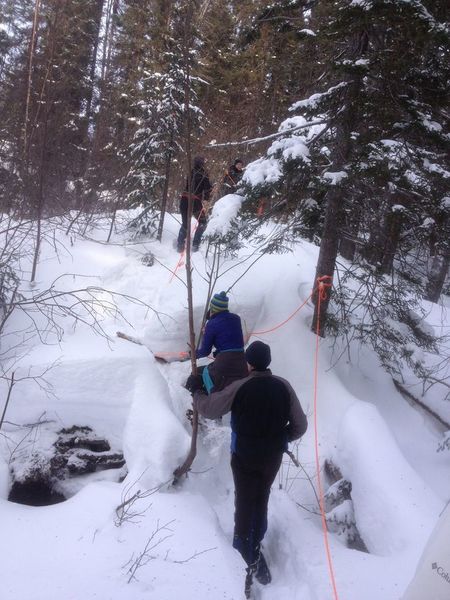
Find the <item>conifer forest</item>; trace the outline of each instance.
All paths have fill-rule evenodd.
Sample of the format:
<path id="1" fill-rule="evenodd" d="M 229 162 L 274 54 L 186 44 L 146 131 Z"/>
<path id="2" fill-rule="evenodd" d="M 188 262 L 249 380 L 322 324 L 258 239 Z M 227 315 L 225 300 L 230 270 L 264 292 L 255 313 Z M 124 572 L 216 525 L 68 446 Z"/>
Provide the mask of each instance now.
<path id="1" fill-rule="evenodd" d="M 244 211 L 251 217 L 263 205 L 268 216 L 289 224 L 269 251 L 280 251 L 290 240 L 303 237 L 321 246 L 316 276 L 333 275 L 339 255 L 351 264 L 337 290 L 334 316 L 330 313 L 327 324 L 335 331 L 354 330 L 358 336 L 370 339 L 387 356 L 392 332 L 385 331 L 386 303 L 422 345 L 434 343 L 414 322 L 414 297 L 437 302 L 446 285 L 450 261 L 448 92 L 449 64 L 448 4 L 444 1 L 361 0 L 326 2 L 310 0 L 189 1 L 47 0 L 0 1 L 0 206 L 3 217 L 36 222 L 55 215 L 67 218 L 67 231 L 83 223 L 82 230 L 97 214 L 114 214 L 121 209 L 140 208 L 130 225 L 160 240 L 165 212 L 176 210 L 187 169 L 187 134 L 194 153 L 206 156 L 211 179 L 218 184 L 234 158 L 253 163 L 242 183 L 247 200 Z M 346 278 L 362 278 L 368 295 L 381 295 L 370 303 L 369 323 L 349 324 Z M 14 261 L 3 256 L 0 297 L 6 307 L 14 287 Z M 34 244 L 38 263 L 39 233 Z"/>
<path id="2" fill-rule="evenodd" d="M 0 512 L 15 520 L 8 498 L 20 503 L 28 493 L 48 498 L 26 504 L 48 504 L 92 493 L 92 528 L 102 502 L 121 507 L 116 525 L 123 532 L 137 514 L 144 515 L 142 489 L 150 490 L 162 515 L 148 541 L 131 535 L 120 549 L 101 528 L 98 543 L 110 548 L 118 571 L 135 550 L 120 592 L 74 586 L 74 598 L 109 600 L 177 597 L 183 586 L 146 596 L 153 584 L 144 569 L 178 569 L 180 581 L 198 568 L 197 585 L 186 598 L 243 598 L 243 579 L 236 578 L 238 592 L 226 591 L 230 575 L 201 581 L 216 545 L 211 523 L 190 524 L 189 532 L 199 531 L 198 546 L 172 544 L 182 553 L 164 547 L 172 516 L 158 491 L 167 479 L 185 477 L 197 452 L 198 470 L 190 473 L 188 486 L 213 508 L 225 540 L 231 537 L 231 480 L 227 465 L 216 467 L 223 479 L 209 474 L 210 461 L 227 454 L 217 421 L 206 430 L 196 411 L 186 420 L 192 399 L 183 385 L 190 371 L 197 373 L 196 356 L 212 295 L 225 289 L 245 325 L 245 344 L 255 335 L 271 344 L 274 370 L 291 381 L 307 414 L 310 426 L 298 453 L 306 458 L 301 477 L 279 486 L 291 494 L 292 506 L 279 494 L 270 509 L 268 555 L 275 572 L 273 593 L 268 585 L 254 597 L 265 599 L 339 600 L 330 591 L 324 556 L 316 560 L 323 574 L 280 565 L 283 546 L 270 527 L 288 530 L 280 515 L 323 516 L 324 527 L 349 551 L 384 557 L 384 566 L 360 562 L 368 589 L 386 572 L 385 592 L 352 587 L 348 555 L 337 550 L 336 579 L 347 600 L 399 600 L 411 579 L 428 535 L 450 493 L 450 312 L 450 6 L 446 0 L 0 0 Z M 74 425 L 91 431 L 105 443 L 102 458 L 60 458 Z M 203 164 L 211 188 L 199 216 L 194 206 L 191 172 Z M 107 470 L 120 491 L 88 492 L 80 480 Z M 397 522 L 389 511 L 409 495 L 400 486 L 404 473 L 418 503 Z M 392 479 L 375 463 L 365 445 L 367 440 L 384 440 L 383 465 L 392 464 Z M 154 366 L 154 351 L 185 352 L 187 362 Z M 12 583 L 5 600 L 39 600 L 24 583 Z M 161 420 L 157 428 L 145 411 L 144 388 L 159 399 L 152 410 Z M 428 450 L 416 449 L 405 431 L 420 433 L 426 422 Z M 309 561 L 292 537 L 288 560 Z M 314 447 L 312 421 L 318 417 L 326 433 Z M 177 510 L 198 515 L 180 491 Z M 303 533 L 314 548 L 320 521 Z M 39 471 L 37 493 L 14 487 L 32 481 Z M 123 360 L 106 357 L 111 347 L 123 349 Z M 327 390 L 327 409 L 320 408 L 320 384 Z M 349 417 L 355 398 L 362 401 L 359 416 Z M 138 490 L 130 484 L 142 472 L 148 477 Z M 180 217 L 180 194 L 187 198 L 187 215 Z M 140 422 L 153 434 L 153 446 L 140 430 Z M 320 446 L 316 474 L 312 451 Z M 242 162 L 236 181 L 229 170 Z M 308 399 L 319 390 L 319 408 Z M 70 598 L 46 592 L 42 599 Z M 387 549 L 396 557 L 389 572 Z M 320 490 L 321 473 L 326 483 L 323 501 Z M 375 488 L 370 472 L 386 487 Z M 73 472 L 85 460 L 85 471 Z"/>

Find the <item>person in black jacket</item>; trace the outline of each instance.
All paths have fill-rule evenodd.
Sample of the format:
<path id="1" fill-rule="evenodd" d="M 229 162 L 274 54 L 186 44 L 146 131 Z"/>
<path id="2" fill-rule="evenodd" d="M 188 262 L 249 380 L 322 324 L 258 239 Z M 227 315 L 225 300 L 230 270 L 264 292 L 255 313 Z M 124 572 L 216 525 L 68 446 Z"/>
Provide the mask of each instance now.
<path id="1" fill-rule="evenodd" d="M 187 178 L 185 191 L 182 193 L 180 201 L 180 211 L 182 219 L 182 225 L 180 229 L 177 241 L 177 248 L 178 252 L 184 251 L 188 224 L 187 219 L 189 196 L 192 195 L 193 205 L 192 215 L 197 219 L 198 223 L 193 240 L 193 251 L 198 251 L 202 235 L 206 227 L 206 218 L 203 203 L 209 201 L 212 188 L 208 175 L 205 168 L 205 161 L 204 157 L 198 156 L 194 158 L 193 168 L 191 172 L 190 178 Z"/>
<path id="2" fill-rule="evenodd" d="M 242 160 L 238 158 L 234 162 L 229 168 L 225 174 L 222 183 L 222 195 L 230 194 L 235 193 L 238 187 L 244 173 Z"/>
<path id="3" fill-rule="evenodd" d="M 260 547 L 267 528 L 267 512 L 270 489 L 281 464 L 283 454 L 287 449 L 288 443 L 301 437 L 307 431 L 307 419 L 293 388 L 285 379 L 273 375 L 268 367 L 271 361 L 270 347 L 259 340 L 247 347 L 245 354 L 249 369 L 249 376 L 233 382 L 222 390 L 205 395 L 200 377 L 191 375 L 186 386 L 193 393 L 194 405 L 200 415 L 214 420 L 231 411 L 232 436 L 231 447 L 231 465 L 235 487 L 235 521 L 233 545 L 241 554 L 248 566 L 247 573 L 251 580 L 253 573 L 262 584 L 270 583 L 271 576 Z"/>

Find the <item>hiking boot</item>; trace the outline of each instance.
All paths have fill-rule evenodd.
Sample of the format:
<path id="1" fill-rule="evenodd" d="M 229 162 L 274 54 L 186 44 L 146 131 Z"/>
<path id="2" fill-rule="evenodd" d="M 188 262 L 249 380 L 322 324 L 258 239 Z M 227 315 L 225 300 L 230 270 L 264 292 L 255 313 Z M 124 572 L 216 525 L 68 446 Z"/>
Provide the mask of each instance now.
<path id="1" fill-rule="evenodd" d="M 199 245 L 197 244 L 193 244 L 192 249 L 193 252 L 197 252 L 199 249 Z"/>
<path id="2" fill-rule="evenodd" d="M 191 409 L 187 409 L 185 415 L 186 413 L 186 416 L 192 427 L 193 425 L 193 410 Z"/>
<path id="3" fill-rule="evenodd" d="M 258 562 L 256 566 L 255 577 L 260 584 L 265 585 L 270 583 L 272 579 L 271 574 L 264 556 L 260 551 Z"/>

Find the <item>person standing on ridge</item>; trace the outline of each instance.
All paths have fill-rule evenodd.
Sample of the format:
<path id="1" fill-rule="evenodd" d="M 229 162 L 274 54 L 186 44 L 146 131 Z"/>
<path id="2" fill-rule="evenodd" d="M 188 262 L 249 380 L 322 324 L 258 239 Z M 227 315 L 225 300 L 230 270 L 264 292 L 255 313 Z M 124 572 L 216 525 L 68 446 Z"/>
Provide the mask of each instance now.
<path id="1" fill-rule="evenodd" d="M 222 195 L 231 194 L 235 193 L 238 187 L 244 173 L 243 162 L 242 160 L 238 158 L 234 162 L 229 168 L 226 173 L 223 179 L 222 188 Z"/>
<path id="2" fill-rule="evenodd" d="M 224 291 L 211 297 L 209 309 L 209 317 L 205 327 L 201 345 L 196 352 L 196 358 L 209 357 L 213 347 L 215 360 L 201 370 L 205 388 L 208 392 L 220 390 L 233 381 L 248 376 L 247 365 L 244 353 L 244 341 L 240 316 L 228 311 L 229 299 Z"/>
<path id="3" fill-rule="evenodd" d="M 267 529 L 267 512 L 270 489 L 281 464 L 283 454 L 287 449 L 288 443 L 303 436 L 307 429 L 307 418 L 291 385 L 283 378 L 273 375 L 268 367 L 271 361 L 270 347 L 260 341 L 255 341 L 247 348 L 245 355 L 249 371 L 248 376 L 232 383 L 220 391 L 213 391 L 209 396 L 203 391 L 201 377 L 191 375 L 186 385 L 193 395 L 194 406 L 203 417 L 216 419 L 231 411 L 231 466 L 235 487 L 235 506 L 233 547 L 239 551 L 247 565 L 246 596 L 249 597 L 253 575 L 263 585 L 270 583 L 271 574 L 261 550 L 261 543 Z"/>
<path id="4" fill-rule="evenodd" d="M 198 223 L 194 236 L 192 244 L 193 251 L 198 251 L 203 233 L 206 227 L 206 217 L 203 202 L 208 202 L 209 200 L 212 188 L 205 166 L 205 158 L 200 156 L 194 157 L 193 168 L 189 178 L 186 179 L 186 187 L 181 196 L 180 203 L 180 211 L 182 219 L 182 225 L 179 232 L 177 242 L 177 251 L 182 252 L 185 247 L 185 242 L 187 234 L 188 220 L 188 204 L 190 195 L 192 196 L 193 206 L 192 214 L 197 219 Z"/>

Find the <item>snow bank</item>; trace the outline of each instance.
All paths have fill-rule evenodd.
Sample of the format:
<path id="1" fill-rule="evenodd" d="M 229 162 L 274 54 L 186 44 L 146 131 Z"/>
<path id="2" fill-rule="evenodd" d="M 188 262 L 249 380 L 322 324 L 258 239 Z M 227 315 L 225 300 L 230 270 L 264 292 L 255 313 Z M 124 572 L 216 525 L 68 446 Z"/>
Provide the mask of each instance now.
<path id="1" fill-rule="evenodd" d="M 352 482 L 352 495 L 358 527 L 370 552 L 382 555 L 391 554 L 404 550 L 406 546 L 420 544 L 427 537 L 443 505 L 406 461 L 376 408 L 366 402 L 357 402 L 347 410 L 340 425 L 337 443 L 337 462 L 342 470 L 343 476 Z"/>
<path id="2" fill-rule="evenodd" d="M 434 600 L 448 600 L 450 593 L 450 554 L 448 550 L 448 545 L 450 537 L 450 504 L 448 504 L 436 525 L 426 546 L 416 571 L 414 578 L 401 600 L 421 600 L 425 598 L 431 598 Z"/>
<path id="3" fill-rule="evenodd" d="M 25 425 L 45 412 L 57 428 L 75 423 L 86 424 L 124 448 L 129 474 L 124 483 L 91 483 L 64 504 L 36 509 L 0 501 L 0 552 L 3 562 L 2 592 L 9 600 L 100 599 L 104 600 L 235 599 L 243 595 L 244 564 L 231 546 L 233 527 L 233 483 L 229 465 L 229 431 L 228 424 L 201 426 L 195 467 L 180 490 L 163 489 L 135 505 L 137 518 L 117 528 L 115 509 L 136 482 L 141 491 L 169 480 L 188 450 L 190 431 L 183 415 L 191 400 L 182 385 L 189 370 L 189 363 L 157 365 L 146 348 L 121 340 L 108 344 L 83 325 L 73 330 L 65 323 L 66 334 L 60 346 L 31 345 L 21 367 L 25 372 L 60 359 L 61 364 L 47 374 L 55 395 L 49 397 L 29 380 L 16 386 L 6 419 Z M 398 600 L 412 577 L 420 553 L 444 498 L 448 498 L 449 453 L 435 453 L 440 433 L 429 419 L 400 397 L 374 357 L 358 349 L 358 363 L 342 360 L 336 365 L 327 338 L 320 343 L 318 406 L 320 458 L 333 457 L 352 484 L 355 514 L 360 532 L 372 554 L 349 550 L 334 534 L 329 535 L 339 594 L 344 600 Z M 187 316 L 184 267 L 179 269 L 175 278 L 170 274 L 180 260 L 172 245 L 180 227 L 175 218 L 167 220 L 162 242 L 136 242 L 130 247 L 110 246 L 76 238 L 70 252 L 60 254 L 60 264 L 45 245 L 39 276 L 43 286 L 61 273 L 79 272 L 97 276 L 93 282 L 143 300 L 160 312 L 159 316 L 122 298 L 118 300 L 127 322 L 119 324 L 107 314 L 102 323 L 111 336 L 120 328 L 141 339 L 153 350 L 186 350 Z M 309 330 L 313 308 L 310 303 L 284 325 L 276 328 L 309 297 L 319 248 L 304 242 L 293 246 L 290 254 L 264 256 L 230 292 L 230 308 L 241 316 L 253 338 L 263 339 L 272 347 L 273 371 L 291 381 L 312 423 L 312 409 L 315 335 Z M 298 450 L 304 471 L 285 466 L 278 479 L 285 489 L 273 491 L 269 508 L 269 528 L 264 543 L 274 577 L 271 585 L 257 591 L 262 600 L 320 600 L 332 597 L 316 499 L 311 489 L 315 479 L 313 429 L 311 425 Z M 194 255 L 194 321 L 199 324 L 207 291 L 205 258 L 202 251 Z M 241 198 L 232 194 L 218 202 L 209 224 L 224 232 L 240 208 Z M 127 565 L 138 556 L 158 526 L 164 528 L 150 559 L 128 586 Z M 261 183 L 277 176 L 278 162 L 271 158 L 250 164 L 245 175 Z M 239 263 L 251 247 L 244 248 L 233 269 L 224 274 L 216 291 L 228 288 L 248 266 Z M 5 495 L 11 446 L 4 438 L 0 468 L 0 494 Z M 151 249 L 158 261 L 151 268 L 143 266 L 140 257 Z M 33 434 L 25 449 L 42 446 L 43 440 Z M 277 225 L 268 223 L 263 231 L 268 238 Z M 97 235 L 104 241 L 109 225 Z M 115 234 L 118 243 L 125 241 L 121 234 Z M 11 437 L 10 424 L 2 431 Z"/>
<path id="4" fill-rule="evenodd" d="M 172 411 L 169 402 L 170 395 L 168 386 L 153 360 L 134 382 L 134 395 L 124 432 L 124 454 L 129 471 L 128 479 L 131 483 L 139 479 L 148 489 L 170 480 L 174 470 L 185 457 L 189 447 L 189 436 Z"/>

